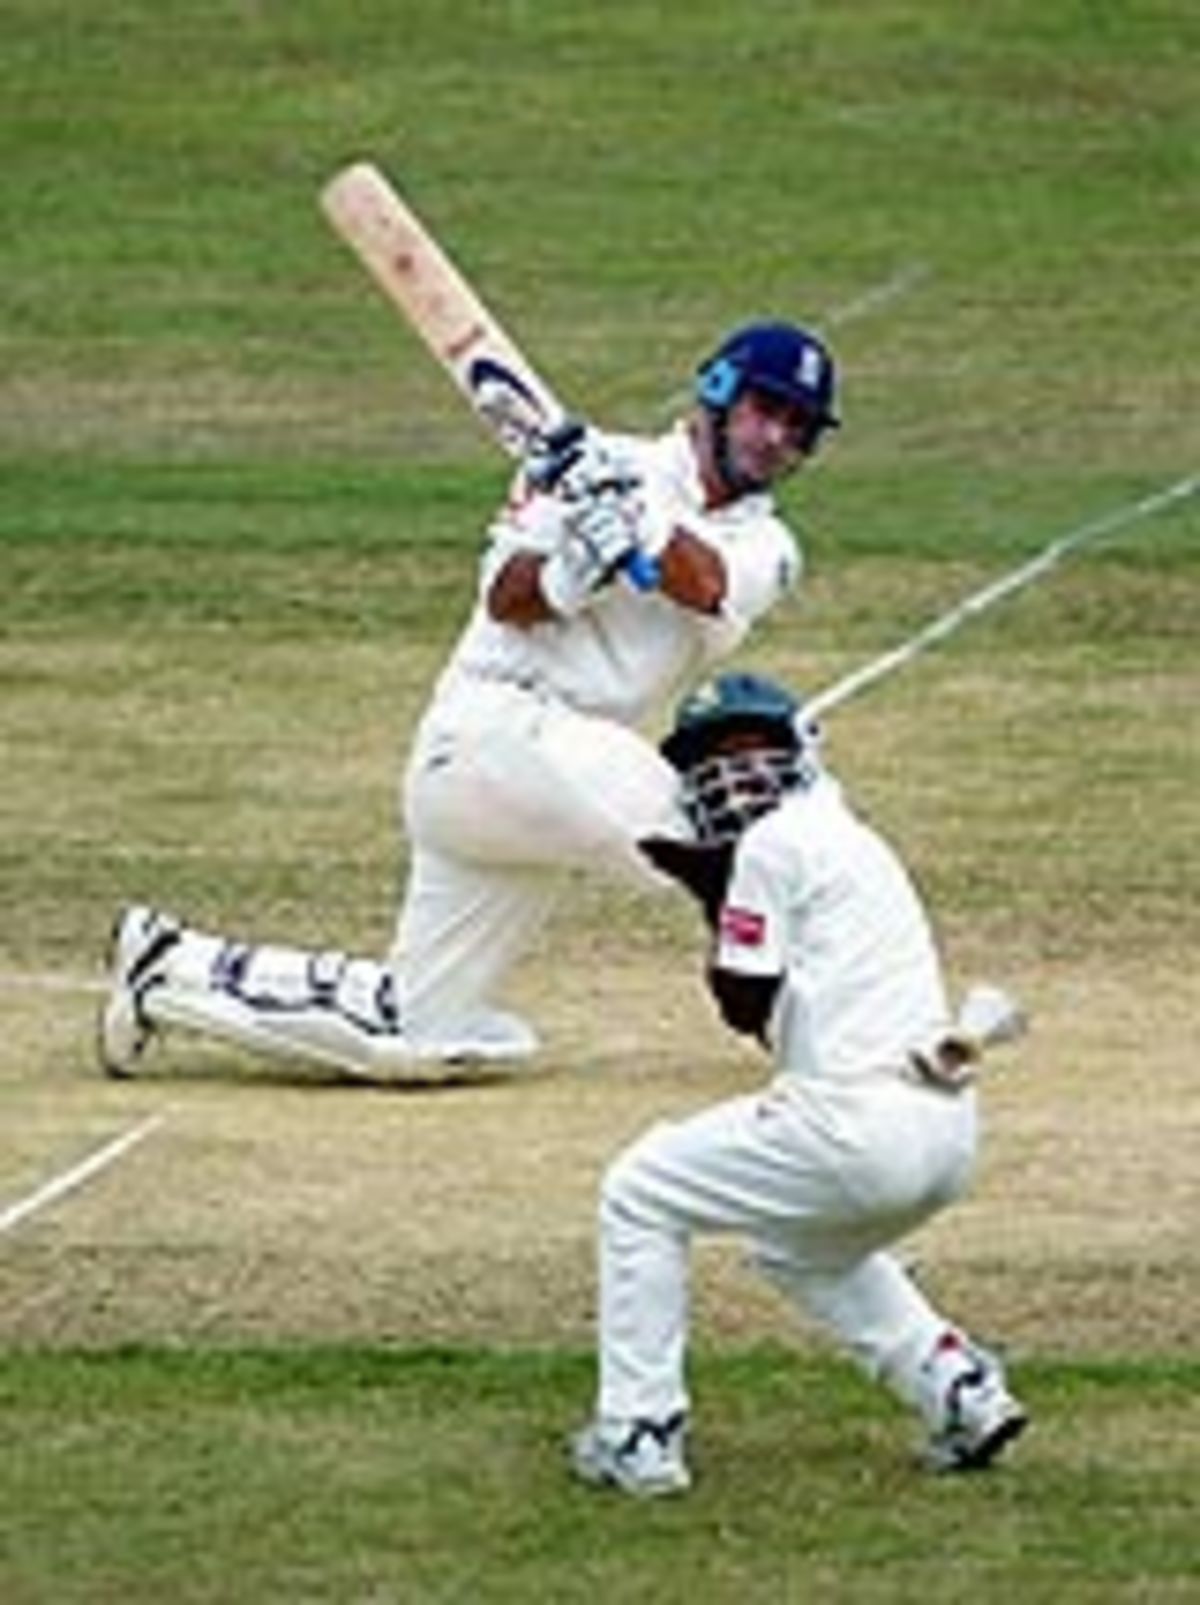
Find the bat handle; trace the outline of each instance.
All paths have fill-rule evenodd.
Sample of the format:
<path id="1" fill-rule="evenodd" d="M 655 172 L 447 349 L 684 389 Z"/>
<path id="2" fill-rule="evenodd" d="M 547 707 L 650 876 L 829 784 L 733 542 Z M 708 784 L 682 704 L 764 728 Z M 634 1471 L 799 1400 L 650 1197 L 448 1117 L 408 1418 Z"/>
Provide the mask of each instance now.
<path id="1" fill-rule="evenodd" d="M 635 547 L 626 555 L 621 565 L 622 572 L 631 585 L 639 591 L 648 592 L 659 588 L 661 581 L 660 565 L 656 559 L 641 549 Z"/>

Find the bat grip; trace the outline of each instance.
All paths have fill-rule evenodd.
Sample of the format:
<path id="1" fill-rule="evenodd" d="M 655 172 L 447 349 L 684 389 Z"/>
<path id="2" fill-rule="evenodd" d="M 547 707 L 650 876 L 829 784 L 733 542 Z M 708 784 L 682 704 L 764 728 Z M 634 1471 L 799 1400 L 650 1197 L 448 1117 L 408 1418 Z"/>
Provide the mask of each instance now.
<path id="1" fill-rule="evenodd" d="M 658 589 L 661 581 L 660 563 L 653 557 L 639 548 L 634 548 L 624 558 L 621 565 L 621 571 L 632 586 L 639 591 L 646 592 Z"/>

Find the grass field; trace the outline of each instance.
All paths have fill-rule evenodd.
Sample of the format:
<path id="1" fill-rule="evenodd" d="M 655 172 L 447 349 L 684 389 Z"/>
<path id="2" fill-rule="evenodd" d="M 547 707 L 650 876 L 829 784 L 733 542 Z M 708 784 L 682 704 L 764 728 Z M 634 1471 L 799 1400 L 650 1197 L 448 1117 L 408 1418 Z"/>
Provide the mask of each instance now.
<path id="1" fill-rule="evenodd" d="M 91 1065 L 102 947 L 115 907 L 143 896 L 245 935 L 377 951 L 387 941 L 404 854 L 394 828 L 396 776 L 414 717 L 467 609 L 481 530 L 506 469 L 316 212 L 317 188 L 344 159 L 371 154 L 405 186 L 558 386 L 605 423 L 657 427 L 718 333 L 748 315 L 775 311 L 824 325 L 844 362 L 846 428 L 826 459 L 785 491 L 809 555 L 809 581 L 744 659 L 814 690 L 868 660 L 1047 543 L 1200 469 L 1195 318 L 1199 22 L 1183 1 L 871 0 L 852 6 L 431 2 L 10 0 L 0 77 L 5 133 L 0 468 L 0 1221 L 0 1596 L 7 1605 L 121 1602 L 854 1601 L 1182 1602 L 1200 1593 L 1200 1291 L 1196 963 L 1200 942 L 1200 510 L 1196 498 L 1126 528 L 835 715 L 831 759 L 927 887 L 956 981 L 987 973 L 1027 999 L 1036 1033 L 987 1090 L 988 1146 L 975 1195 L 911 1245 L 931 1290 L 1008 1356 L 1036 1425 L 997 1475 L 947 1487 L 913 1472 L 908 1421 L 808 1330 L 797 1328 L 724 1246 L 696 1260 L 696 1493 L 666 1511 L 591 1497 L 563 1476 L 562 1436 L 589 1407 L 593 1194 L 605 1158 L 650 1120 L 744 1088 L 764 1067 L 717 1031 L 700 988 L 689 913 L 581 881 L 513 989 L 546 1033 L 546 1056 L 520 1081 L 409 1095 L 341 1088 L 194 1044 L 169 1045 L 143 1081 L 106 1084 Z M 22 1214 L 40 1188 L 147 1121 L 145 1138 L 85 1186 Z"/>

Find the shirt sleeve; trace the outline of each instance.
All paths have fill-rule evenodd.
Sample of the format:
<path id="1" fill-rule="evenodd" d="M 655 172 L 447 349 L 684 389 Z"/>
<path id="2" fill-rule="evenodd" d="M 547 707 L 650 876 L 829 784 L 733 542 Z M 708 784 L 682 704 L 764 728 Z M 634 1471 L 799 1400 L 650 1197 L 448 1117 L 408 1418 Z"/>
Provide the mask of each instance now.
<path id="1" fill-rule="evenodd" d="M 748 635 L 753 624 L 799 584 L 803 570 L 802 550 L 790 529 L 773 513 L 762 513 L 751 522 L 715 542 L 726 566 L 726 592 L 720 612 L 705 622 L 706 650 L 710 658 L 730 655 Z"/>
<path id="2" fill-rule="evenodd" d="M 747 628 L 799 584 L 802 571 L 802 556 L 797 540 L 788 527 L 775 514 L 763 514 L 722 548 L 728 577 L 724 611 Z"/>
<path id="3" fill-rule="evenodd" d="M 718 919 L 715 966 L 733 973 L 757 976 L 783 975 L 787 968 L 787 910 L 791 895 L 792 869 L 769 833 L 753 826 L 742 838 L 734 858 L 728 889 Z"/>
<path id="4" fill-rule="evenodd" d="M 487 532 L 487 542 L 480 562 L 479 589 L 483 595 L 509 558 L 519 550 L 548 554 L 555 550 L 562 537 L 562 504 L 552 497 L 530 493 L 524 486 L 522 474 L 518 473 L 514 480 L 508 501 L 494 518 Z"/>

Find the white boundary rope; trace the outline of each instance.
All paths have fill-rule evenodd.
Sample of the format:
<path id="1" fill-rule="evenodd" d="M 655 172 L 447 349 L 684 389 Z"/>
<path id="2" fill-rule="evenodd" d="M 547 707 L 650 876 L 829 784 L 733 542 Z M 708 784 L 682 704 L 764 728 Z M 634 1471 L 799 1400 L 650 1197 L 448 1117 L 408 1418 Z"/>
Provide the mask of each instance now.
<path id="1" fill-rule="evenodd" d="M 149 1117 L 91 1153 L 76 1165 L 52 1178 L 30 1194 L 0 1211 L 0 1235 L 6 1233 L 32 1215 L 86 1183 L 152 1134 L 165 1121 L 166 1113 L 160 1112 Z"/>
<path id="2" fill-rule="evenodd" d="M 816 720 L 905 665 L 1004 598 L 1041 578 L 1072 552 L 1186 499 L 1200 489 L 1200 474 L 1194 474 L 1084 524 L 1052 541 L 1035 557 L 968 596 L 895 647 L 863 665 L 805 702 L 804 713 Z"/>

